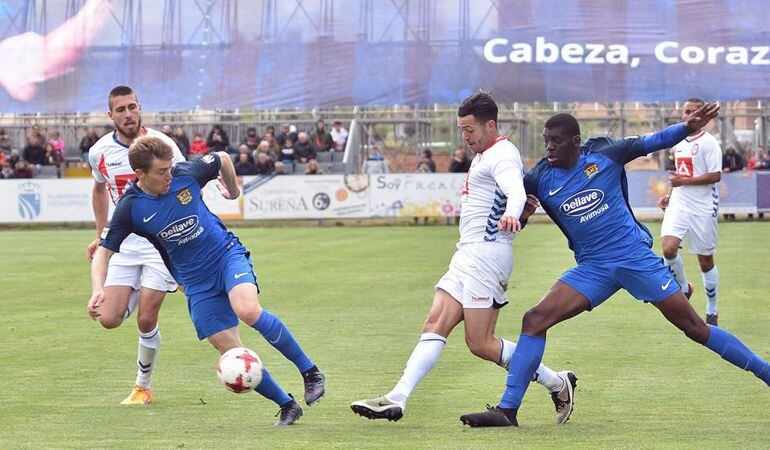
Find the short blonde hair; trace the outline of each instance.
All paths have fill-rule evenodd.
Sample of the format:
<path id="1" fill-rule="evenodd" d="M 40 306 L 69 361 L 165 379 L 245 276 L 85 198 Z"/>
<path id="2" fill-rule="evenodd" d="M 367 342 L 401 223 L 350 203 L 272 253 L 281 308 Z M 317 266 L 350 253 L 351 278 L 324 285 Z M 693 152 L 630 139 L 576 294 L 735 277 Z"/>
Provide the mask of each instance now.
<path id="1" fill-rule="evenodd" d="M 130 165 L 133 170 L 141 169 L 145 172 L 149 171 L 152 165 L 153 159 L 159 159 L 168 161 L 173 159 L 173 152 L 170 146 L 160 138 L 156 137 L 141 137 L 135 141 L 129 148 L 128 156 Z"/>

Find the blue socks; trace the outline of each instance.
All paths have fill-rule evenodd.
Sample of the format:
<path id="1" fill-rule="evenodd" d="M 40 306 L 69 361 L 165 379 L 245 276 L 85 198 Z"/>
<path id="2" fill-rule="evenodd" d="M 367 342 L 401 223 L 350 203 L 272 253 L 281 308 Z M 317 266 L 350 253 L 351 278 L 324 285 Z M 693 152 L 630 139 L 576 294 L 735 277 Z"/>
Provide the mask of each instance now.
<path id="1" fill-rule="evenodd" d="M 263 377 L 261 382 L 255 389 L 256 392 L 274 402 L 279 406 L 281 406 L 291 401 L 291 397 L 279 386 L 271 376 L 267 369 L 263 368 Z"/>
<path id="2" fill-rule="evenodd" d="M 719 355 L 727 361 L 740 368 L 752 372 L 770 387 L 770 364 L 755 354 L 738 339 L 726 330 L 713 326 L 709 326 L 710 330 L 709 338 L 704 345 Z"/>
<path id="3" fill-rule="evenodd" d="M 510 409 L 519 407 L 530 382 L 533 378 L 534 374 L 541 362 L 545 347 L 545 338 L 536 337 L 521 333 L 513 355 L 510 362 L 506 384 L 506 388 L 498 407 Z"/>
<path id="4" fill-rule="evenodd" d="M 264 309 L 256 323 L 252 325 L 269 343 L 279 351 L 288 359 L 295 364 L 301 373 L 306 372 L 315 366 L 301 348 L 283 322 L 277 317 Z"/>

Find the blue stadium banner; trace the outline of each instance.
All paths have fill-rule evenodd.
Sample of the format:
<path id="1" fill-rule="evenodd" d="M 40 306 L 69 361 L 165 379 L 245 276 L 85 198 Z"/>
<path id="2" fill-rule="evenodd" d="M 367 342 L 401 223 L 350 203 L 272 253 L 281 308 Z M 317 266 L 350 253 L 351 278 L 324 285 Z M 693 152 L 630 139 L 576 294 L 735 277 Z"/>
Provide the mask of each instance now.
<path id="1" fill-rule="evenodd" d="M 454 103 L 479 87 L 492 91 L 500 102 L 565 101 L 675 101 L 697 96 L 712 100 L 770 99 L 770 9 L 766 0 L 650 0 L 646 1 L 530 0 L 252 0 L 204 1 L 78 0 L 68 1 L 0 0 L 0 112 L 94 111 L 106 109 L 105 95 L 117 83 L 135 87 L 146 110 L 215 109 Z"/>

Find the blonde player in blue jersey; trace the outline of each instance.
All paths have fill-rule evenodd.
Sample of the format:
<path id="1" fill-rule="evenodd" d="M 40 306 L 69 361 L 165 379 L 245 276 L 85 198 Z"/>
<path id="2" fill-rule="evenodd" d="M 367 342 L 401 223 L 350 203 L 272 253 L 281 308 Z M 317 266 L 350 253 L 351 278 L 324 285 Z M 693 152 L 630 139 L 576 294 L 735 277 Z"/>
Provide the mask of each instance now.
<path id="1" fill-rule="evenodd" d="M 240 320 L 255 329 L 274 347 L 295 365 L 303 376 L 306 402 L 310 406 L 326 393 L 324 376 L 305 353 L 280 319 L 261 307 L 257 282 L 249 252 L 232 232 L 228 231 L 220 219 L 209 211 L 201 197 L 201 188 L 221 174 L 223 197 L 233 199 L 240 195 L 231 158 L 224 151 L 208 155 L 199 160 L 180 163 L 172 168 L 172 151 L 169 145 L 158 137 L 143 137 L 133 142 L 127 154 L 138 181 L 127 189 L 116 208 L 107 235 L 95 253 L 92 265 L 93 294 L 88 304 L 98 308 L 104 297 L 104 286 L 109 258 L 120 249 L 120 244 L 131 233 L 144 237 L 156 247 L 175 279 L 184 286 L 191 318 L 200 340 L 206 339 L 221 353 L 242 345 L 237 326 Z M 302 409 L 275 381 L 266 370 L 256 391 L 280 406 L 280 417 L 277 426 L 292 425 L 302 414 Z"/>
<path id="2" fill-rule="evenodd" d="M 707 103 L 693 113 L 686 121 L 649 135 L 618 140 L 610 138 L 589 139 L 582 146 L 578 121 L 570 114 L 559 114 L 546 121 L 543 133 L 547 154 L 524 178 L 526 192 L 533 197 L 522 215 L 522 222 L 533 212 L 537 200 L 568 239 L 570 248 L 574 251 L 577 265 L 563 274 L 553 285 L 538 304 L 524 314 L 520 337 L 510 364 L 505 391 L 498 405 L 483 412 L 461 415 L 461 422 L 472 427 L 518 426 L 517 412 L 530 381 L 543 356 L 547 331 L 556 324 L 598 306 L 620 289 L 625 289 L 636 298 L 653 304 L 674 325 L 694 341 L 705 346 L 735 366 L 751 372 L 770 387 L 770 365 L 755 354 L 731 333 L 718 327 L 706 324 L 692 307 L 668 268 L 652 250 L 652 234 L 634 218 L 629 203 L 624 165 L 633 159 L 674 145 L 701 128 L 718 115 L 719 105 Z"/>

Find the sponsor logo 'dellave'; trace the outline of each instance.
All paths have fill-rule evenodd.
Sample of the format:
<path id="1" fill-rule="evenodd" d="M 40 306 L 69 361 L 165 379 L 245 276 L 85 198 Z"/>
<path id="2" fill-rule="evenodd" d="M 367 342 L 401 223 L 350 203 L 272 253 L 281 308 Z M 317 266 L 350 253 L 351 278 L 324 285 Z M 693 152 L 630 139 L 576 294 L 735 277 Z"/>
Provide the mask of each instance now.
<path id="1" fill-rule="evenodd" d="M 604 200 L 604 192 L 597 189 L 588 189 L 575 194 L 563 202 L 560 206 L 561 211 L 565 214 L 571 216 L 579 216 L 591 211 L 599 205 Z"/>
<path id="2" fill-rule="evenodd" d="M 156 235 L 163 239 L 172 242 L 177 241 L 193 233 L 198 228 L 199 220 L 197 215 L 191 215 L 173 222 L 167 226 Z"/>

